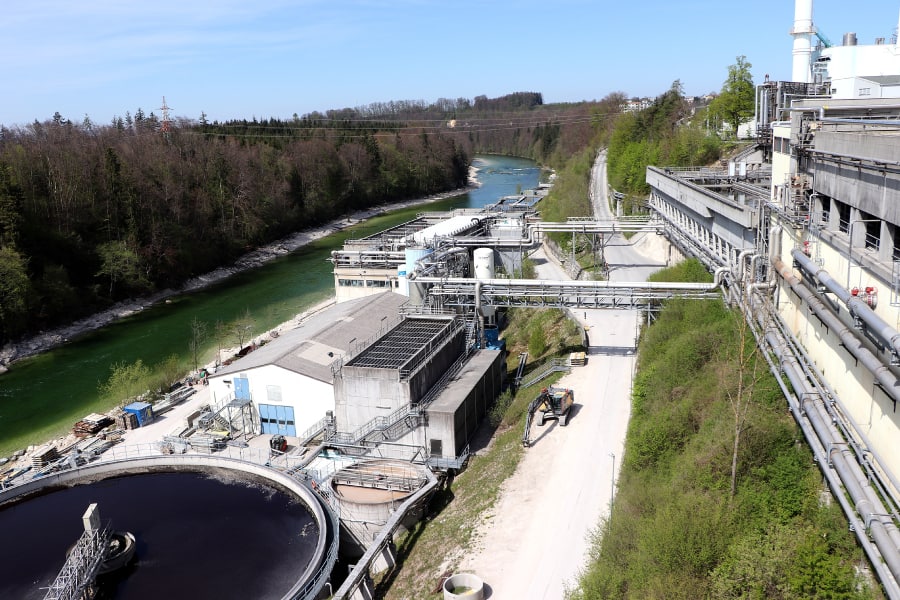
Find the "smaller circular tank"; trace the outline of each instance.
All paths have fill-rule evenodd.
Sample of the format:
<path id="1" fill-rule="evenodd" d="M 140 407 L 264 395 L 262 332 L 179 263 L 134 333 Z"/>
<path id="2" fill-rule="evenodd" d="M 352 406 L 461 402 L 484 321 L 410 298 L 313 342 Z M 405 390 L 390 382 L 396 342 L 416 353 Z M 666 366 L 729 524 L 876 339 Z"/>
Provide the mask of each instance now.
<path id="1" fill-rule="evenodd" d="M 484 583 L 478 576 L 468 573 L 461 573 L 453 575 L 446 579 L 443 585 L 443 594 L 444 600 L 483 600 L 484 596 Z"/>
<path id="2" fill-rule="evenodd" d="M 390 518 L 396 508 L 428 481 L 422 467 L 408 462 L 382 459 L 359 462 L 339 470 L 331 477 L 331 487 L 340 504 L 341 524 L 341 549 L 343 554 L 361 556 L 368 545 Z M 400 524 L 408 528 L 420 519 L 421 514 L 412 514 Z"/>

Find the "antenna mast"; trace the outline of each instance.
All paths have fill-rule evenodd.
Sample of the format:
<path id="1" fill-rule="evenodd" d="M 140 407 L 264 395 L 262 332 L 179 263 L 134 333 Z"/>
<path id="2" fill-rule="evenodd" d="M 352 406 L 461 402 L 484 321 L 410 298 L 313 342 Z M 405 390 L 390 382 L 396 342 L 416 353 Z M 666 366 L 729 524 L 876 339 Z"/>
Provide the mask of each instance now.
<path id="1" fill-rule="evenodd" d="M 160 109 L 162 112 L 162 117 L 161 126 L 160 130 L 167 139 L 171 128 L 171 122 L 169 117 L 169 113 L 170 107 L 168 107 L 166 103 L 165 96 L 163 96 L 163 100 L 162 105 Z"/>

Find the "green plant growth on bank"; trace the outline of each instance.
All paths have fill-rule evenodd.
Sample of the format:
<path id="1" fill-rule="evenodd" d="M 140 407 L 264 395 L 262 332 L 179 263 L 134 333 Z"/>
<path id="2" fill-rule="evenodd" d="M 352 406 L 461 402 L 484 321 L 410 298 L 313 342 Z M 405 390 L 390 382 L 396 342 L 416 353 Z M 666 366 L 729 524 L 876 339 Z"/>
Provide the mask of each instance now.
<path id="1" fill-rule="evenodd" d="M 593 216 L 593 210 L 590 201 L 590 188 L 591 170 L 598 151 L 596 145 L 585 148 L 569 160 L 565 167 L 558 172 L 558 176 L 549 194 L 539 205 L 542 220 L 554 222 L 564 221 L 568 218 L 581 216 L 588 217 Z M 561 251 L 568 257 L 572 254 L 573 242 L 575 247 L 575 258 L 584 269 L 595 270 L 599 269 L 597 248 L 592 246 L 588 237 L 583 235 L 577 235 L 573 238 L 571 234 L 559 232 L 548 233 L 549 238 L 560 247 Z"/>
<path id="2" fill-rule="evenodd" d="M 646 181 L 646 170 L 649 165 L 682 166 L 710 164 L 719 158 L 721 151 L 721 140 L 715 135 L 708 133 L 701 123 L 693 124 L 689 121 L 690 108 L 684 98 L 680 81 L 675 81 L 669 90 L 655 99 L 650 107 L 645 110 L 624 114 L 616 122 L 608 147 L 608 174 L 609 184 L 618 191 L 626 194 L 624 209 L 627 214 L 639 211 L 649 190 Z"/>
<path id="3" fill-rule="evenodd" d="M 396 568 L 380 578 L 376 588 L 376 597 L 387 599 L 439 599 L 442 593 L 434 593 L 444 572 L 455 570 L 475 537 L 482 522 L 496 502 L 503 482 L 513 474 L 522 455 L 521 439 L 525 416 L 529 404 L 541 387 L 554 380 L 549 378 L 528 388 L 519 389 L 516 394 L 506 393 L 499 398 L 488 420 L 478 435 L 492 436 L 490 445 L 471 458 L 465 470 L 445 485 L 433 498 L 427 516 L 406 534 L 397 545 L 398 564 Z M 509 351 L 507 367 L 510 376 L 514 373 L 519 353 L 525 351 L 535 328 L 540 328 L 546 337 L 546 353 L 534 359 L 529 358 L 529 364 L 536 364 L 551 356 L 564 356 L 574 349 L 580 349 L 580 333 L 577 326 L 566 318 L 564 313 L 557 309 L 512 309 L 508 316 L 508 325 L 503 333 Z"/>
<path id="4" fill-rule="evenodd" d="M 632 413 L 612 516 L 595 529 L 589 564 L 570 600 L 621 598 L 746 598 L 750 599 L 827 598 L 856 599 L 881 598 L 880 592 L 856 572 L 865 560 L 837 504 L 824 491 L 822 477 L 773 377 L 757 352 L 740 313 L 726 308 L 722 302 L 674 300 L 668 303 L 655 323 L 643 332 L 632 398 Z M 674 273 L 660 273 L 659 280 L 689 278 L 696 265 L 687 264 Z M 735 406 L 746 409 L 742 422 Z"/>

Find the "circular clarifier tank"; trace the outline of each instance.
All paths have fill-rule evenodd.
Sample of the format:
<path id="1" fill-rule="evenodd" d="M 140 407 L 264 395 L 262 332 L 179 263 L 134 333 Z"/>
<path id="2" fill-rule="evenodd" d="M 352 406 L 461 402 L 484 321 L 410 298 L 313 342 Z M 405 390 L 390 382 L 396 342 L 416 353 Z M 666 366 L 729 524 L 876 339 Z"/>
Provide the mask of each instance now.
<path id="1" fill-rule="evenodd" d="M 0 493 L 0 598 L 42 599 L 64 564 L 67 551 L 83 532 L 82 515 L 89 504 L 97 502 L 104 525 L 133 533 L 136 539 L 136 556 L 126 568 L 99 579 L 100 593 L 97 597 L 136 600 L 165 598 L 274 599 L 314 597 L 326 580 L 316 576 L 331 569 L 325 558 L 333 539 L 333 517 L 312 491 L 288 476 L 257 465 L 217 457 L 181 456 L 149 458 L 94 465 L 49 476 Z"/>

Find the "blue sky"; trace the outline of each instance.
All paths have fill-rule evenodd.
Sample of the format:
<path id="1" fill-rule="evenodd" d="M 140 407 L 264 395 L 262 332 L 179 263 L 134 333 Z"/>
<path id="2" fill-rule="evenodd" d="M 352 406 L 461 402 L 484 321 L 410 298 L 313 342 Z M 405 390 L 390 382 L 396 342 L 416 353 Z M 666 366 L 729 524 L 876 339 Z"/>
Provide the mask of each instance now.
<path id="1" fill-rule="evenodd" d="M 101 124 L 139 108 L 159 115 L 163 95 L 175 116 L 198 119 L 203 111 L 212 119 L 281 117 L 392 100 L 416 100 L 501 95 L 517 91 L 541 91 L 546 103 L 600 99 L 616 90 L 631 96 L 657 96 L 679 78 L 689 95 L 718 91 L 737 55 L 746 55 L 757 83 L 768 73 L 774 79 L 788 79 L 790 72 L 794 3 L 790 0 L 758 0 L 750 4 L 720 0 L 552 0 L 487 0 L 475 1 L 388 0 L 25 0 L 6 3 L 0 15 L 0 123 L 8 126 L 48 119 L 57 111 L 76 122 L 87 116 Z M 860 44 L 873 43 L 876 37 L 890 38 L 897 28 L 900 0 L 860 0 L 848 13 L 846 0 L 815 0 L 813 20 L 821 32 L 838 44 L 846 31 L 856 31 Z"/>

